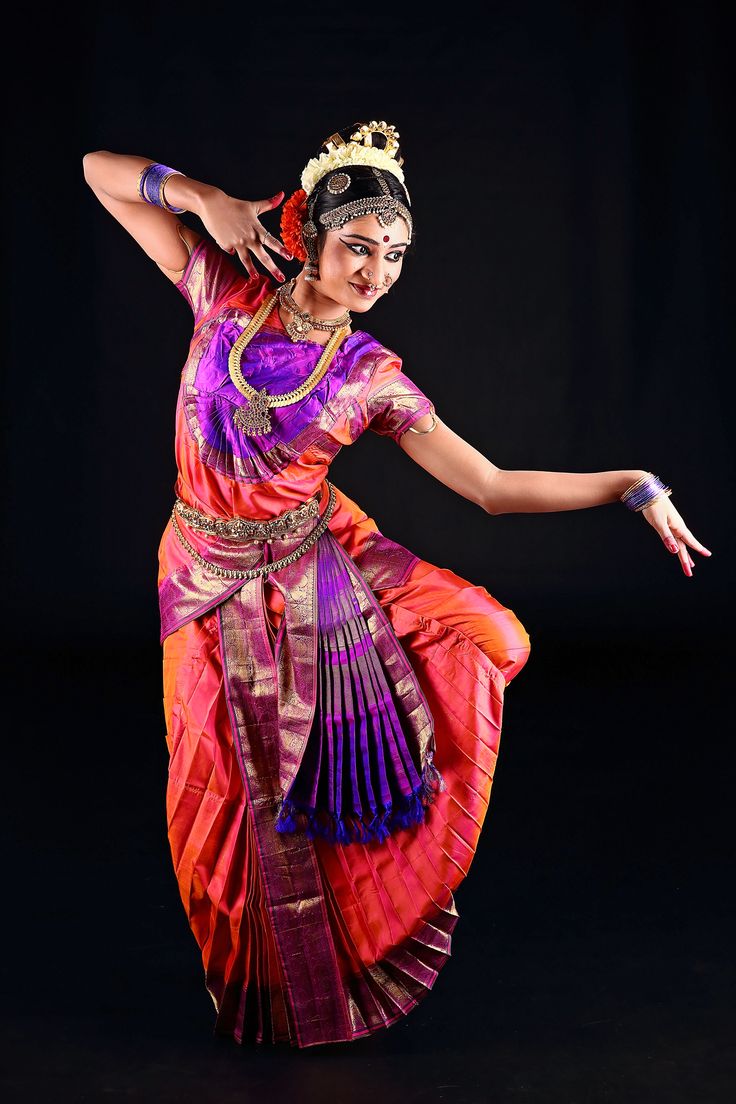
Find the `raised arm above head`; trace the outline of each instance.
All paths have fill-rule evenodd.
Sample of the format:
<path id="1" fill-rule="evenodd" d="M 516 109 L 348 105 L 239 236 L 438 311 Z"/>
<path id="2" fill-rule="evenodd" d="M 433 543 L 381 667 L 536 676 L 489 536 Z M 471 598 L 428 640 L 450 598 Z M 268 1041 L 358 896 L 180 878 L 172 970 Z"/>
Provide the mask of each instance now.
<path id="1" fill-rule="evenodd" d="M 266 199 L 251 201 L 235 199 L 216 186 L 195 180 L 180 173 L 168 176 L 161 189 L 149 185 L 167 174 L 160 172 L 146 184 L 145 169 L 156 164 L 146 157 L 113 153 L 105 150 L 88 153 L 83 159 L 85 180 L 103 205 L 172 281 L 178 282 L 193 247 L 201 236 L 179 221 L 179 212 L 190 212 L 197 215 L 220 248 L 231 254 L 237 253 L 249 275 L 256 275 L 251 252 L 277 280 L 284 278 L 263 245 L 289 259 L 290 255 L 282 243 L 259 222 L 259 215 L 279 205 L 283 192 Z M 141 183 L 148 202 L 140 191 Z"/>

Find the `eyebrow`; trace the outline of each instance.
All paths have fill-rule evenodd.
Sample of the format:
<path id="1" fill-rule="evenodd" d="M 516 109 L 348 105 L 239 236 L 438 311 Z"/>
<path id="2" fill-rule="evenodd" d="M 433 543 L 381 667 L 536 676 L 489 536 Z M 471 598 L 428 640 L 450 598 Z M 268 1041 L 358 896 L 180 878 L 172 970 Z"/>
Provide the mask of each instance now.
<path id="1" fill-rule="evenodd" d="M 344 235 L 347 237 L 359 238 L 361 240 L 374 245 L 378 245 L 382 244 L 368 237 L 356 233 Z M 408 246 L 408 242 L 399 242 L 397 243 L 393 243 L 392 248 L 396 248 L 402 246 Z"/>

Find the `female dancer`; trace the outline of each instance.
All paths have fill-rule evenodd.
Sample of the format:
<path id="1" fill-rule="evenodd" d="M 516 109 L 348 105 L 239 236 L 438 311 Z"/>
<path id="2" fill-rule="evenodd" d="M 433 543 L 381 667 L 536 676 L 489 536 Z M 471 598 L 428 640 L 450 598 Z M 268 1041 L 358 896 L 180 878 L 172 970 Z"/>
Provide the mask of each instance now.
<path id="1" fill-rule="evenodd" d="M 529 636 L 515 615 L 484 589 L 424 560 L 382 534 L 372 519 L 326 478 L 333 457 L 368 429 L 392 438 L 428 472 L 490 514 L 575 510 L 620 500 L 643 514 L 690 576 L 693 563 L 687 548 L 710 554 L 689 532 L 657 476 L 638 469 L 587 474 L 501 470 L 440 420 L 430 399 L 402 371 L 401 358 L 351 323 L 397 285 L 414 230 L 396 128 L 375 120 L 334 134 L 305 168 L 298 188 L 281 211 L 283 244 L 258 221 L 283 200 L 243 201 L 142 157 L 96 152 L 84 157 L 85 177 L 98 198 L 174 283 L 193 309 L 194 331 L 176 407 L 176 502 L 159 547 L 165 719 L 170 760 L 167 787 L 168 836 L 182 901 L 203 958 L 206 984 L 217 1010 L 214 1032 L 257 1043 L 286 1041 L 300 1047 L 355 1039 L 395 1023 L 426 995 L 447 959 L 458 915 L 452 894 L 469 870 L 486 813 L 498 750 L 505 689 L 529 657 Z M 268 251 L 307 263 L 288 283 Z M 197 214 L 214 243 L 179 222 L 183 210 Z M 256 257 L 274 279 L 258 273 Z"/>

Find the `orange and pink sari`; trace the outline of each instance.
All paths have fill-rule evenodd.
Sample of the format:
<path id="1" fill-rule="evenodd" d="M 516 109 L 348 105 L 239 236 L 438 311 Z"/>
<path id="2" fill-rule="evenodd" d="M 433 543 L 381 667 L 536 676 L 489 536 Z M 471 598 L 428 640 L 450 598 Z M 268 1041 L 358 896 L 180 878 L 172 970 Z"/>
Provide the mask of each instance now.
<path id="1" fill-rule="evenodd" d="M 396 440 L 433 404 L 402 371 L 400 358 L 361 330 L 348 335 L 318 386 L 297 403 L 274 410 L 272 432 L 256 437 L 240 433 L 231 413 L 243 401 L 228 375 L 228 354 L 239 333 L 273 289 L 270 278 L 247 281 L 215 246 L 203 240 L 194 250 L 178 287 L 193 308 L 195 326 L 176 407 L 177 498 L 181 507 L 164 530 L 159 550 L 165 717 L 170 759 L 167 792 L 168 836 L 181 898 L 203 959 L 206 985 L 216 1006 L 215 1031 L 245 1043 L 287 1042 L 299 1047 L 353 1040 L 396 1022 L 428 993 L 450 953 L 458 915 L 452 894 L 470 869 L 486 813 L 498 751 L 505 688 L 528 659 L 530 639 L 518 618 L 483 589 L 421 559 L 381 533 L 375 522 L 326 478 L 334 455 L 368 429 Z M 277 394 L 294 388 L 311 373 L 323 349 L 316 342 L 291 342 L 275 309 L 247 347 L 241 367 L 249 382 Z M 196 511 L 214 520 L 290 518 L 290 527 L 271 541 L 238 541 L 191 521 Z M 244 572 L 294 553 L 321 517 L 324 529 L 307 551 L 269 573 L 244 579 Z M 299 510 L 311 500 L 310 517 Z"/>

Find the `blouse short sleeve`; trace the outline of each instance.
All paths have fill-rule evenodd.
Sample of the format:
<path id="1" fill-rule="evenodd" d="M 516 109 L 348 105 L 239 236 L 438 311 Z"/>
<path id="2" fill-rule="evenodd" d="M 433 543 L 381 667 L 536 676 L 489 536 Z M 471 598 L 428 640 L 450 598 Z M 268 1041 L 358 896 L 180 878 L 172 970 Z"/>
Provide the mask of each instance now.
<path id="1" fill-rule="evenodd" d="M 191 306 L 196 327 L 236 285 L 243 282 L 244 278 L 224 252 L 207 239 L 202 238 L 193 249 L 181 279 L 175 285 Z"/>
<path id="2" fill-rule="evenodd" d="M 434 404 L 403 371 L 401 358 L 387 350 L 387 355 L 380 361 L 373 375 L 367 401 L 368 428 L 379 435 L 388 436 L 396 442 L 417 421 L 424 415 L 434 411 Z"/>

